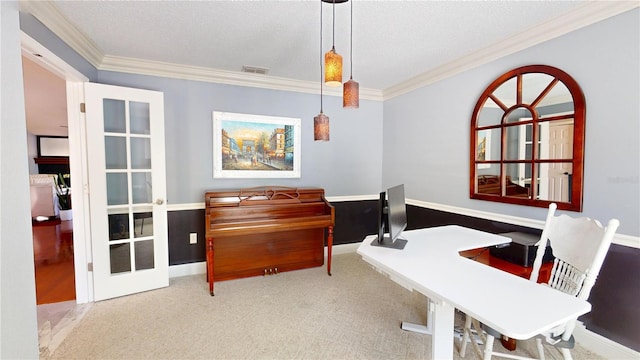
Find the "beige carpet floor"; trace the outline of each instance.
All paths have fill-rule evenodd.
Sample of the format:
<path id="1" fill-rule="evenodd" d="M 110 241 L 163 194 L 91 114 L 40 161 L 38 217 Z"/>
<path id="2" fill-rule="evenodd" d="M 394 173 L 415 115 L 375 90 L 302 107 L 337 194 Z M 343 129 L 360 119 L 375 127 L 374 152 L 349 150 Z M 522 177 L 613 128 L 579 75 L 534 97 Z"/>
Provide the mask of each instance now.
<path id="1" fill-rule="evenodd" d="M 226 281 L 216 283 L 216 296 L 210 297 L 204 276 L 189 276 L 171 279 L 169 287 L 153 291 L 95 303 L 53 351 L 43 351 L 41 358 L 52 359 L 430 359 L 430 336 L 400 330 L 401 321 L 426 323 L 427 299 L 420 294 L 406 290 L 372 269 L 355 253 L 333 256 L 332 276 L 327 276 L 325 267 L 295 271 L 269 276 Z M 599 359 L 596 355 L 579 346 L 571 352 L 575 359 Z M 532 343 L 520 342 L 516 352 L 522 354 L 533 350 Z M 463 314 L 456 314 L 457 323 L 461 324 Z M 470 349 L 465 359 L 476 358 Z M 455 359 L 459 357 L 456 349 L 451 349 Z"/>

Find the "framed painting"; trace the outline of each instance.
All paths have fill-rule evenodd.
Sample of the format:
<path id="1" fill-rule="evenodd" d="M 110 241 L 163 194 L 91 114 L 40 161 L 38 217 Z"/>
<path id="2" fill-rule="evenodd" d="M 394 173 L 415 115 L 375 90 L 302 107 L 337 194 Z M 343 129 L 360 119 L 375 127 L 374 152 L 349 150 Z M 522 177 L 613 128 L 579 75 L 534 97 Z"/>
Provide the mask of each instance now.
<path id="1" fill-rule="evenodd" d="M 213 160 L 214 178 L 300 178 L 301 119 L 297 118 L 277 117 L 224 112 L 213 112 Z"/>

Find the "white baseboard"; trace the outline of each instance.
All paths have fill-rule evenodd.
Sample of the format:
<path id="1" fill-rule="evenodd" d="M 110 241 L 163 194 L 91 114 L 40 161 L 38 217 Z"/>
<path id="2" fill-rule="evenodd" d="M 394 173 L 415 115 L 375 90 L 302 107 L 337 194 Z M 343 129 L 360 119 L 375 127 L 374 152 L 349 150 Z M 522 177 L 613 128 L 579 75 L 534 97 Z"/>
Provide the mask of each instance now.
<path id="1" fill-rule="evenodd" d="M 583 324 L 580 323 L 576 325 L 573 335 L 577 343 L 578 343 L 583 347 L 607 359 L 616 360 L 635 360 L 640 359 L 640 352 L 635 351 L 587 329 Z"/>
<path id="2" fill-rule="evenodd" d="M 173 278 L 178 277 L 193 275 L 206 274 L 206 262 L 193 262 L 195 263 L 190 263 L 177 265 L 173 265 L 169 266 L 169 278 Z"/>

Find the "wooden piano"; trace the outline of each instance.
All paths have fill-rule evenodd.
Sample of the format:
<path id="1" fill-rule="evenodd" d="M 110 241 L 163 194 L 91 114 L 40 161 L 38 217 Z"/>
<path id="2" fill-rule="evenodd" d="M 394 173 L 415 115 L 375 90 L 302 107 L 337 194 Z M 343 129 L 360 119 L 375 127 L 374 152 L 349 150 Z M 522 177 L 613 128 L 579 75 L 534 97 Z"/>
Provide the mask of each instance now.
<path id="1" fill-rule="evenodd" d="M 261 275 L 272 275 L 280 272 L 320 266 L 324 263 L 325 228 L 328 248 L 327 273 L 331 276 L 331 265 L 333 234 L 335 219 L 334 207 L 325 199 L 323 188 L 262 187 L 237 190 L 213 191 L 205 193 L 205 224 L 207 275 L 210 293 L 214 296 L 214 281 L 226 280 Z"/>

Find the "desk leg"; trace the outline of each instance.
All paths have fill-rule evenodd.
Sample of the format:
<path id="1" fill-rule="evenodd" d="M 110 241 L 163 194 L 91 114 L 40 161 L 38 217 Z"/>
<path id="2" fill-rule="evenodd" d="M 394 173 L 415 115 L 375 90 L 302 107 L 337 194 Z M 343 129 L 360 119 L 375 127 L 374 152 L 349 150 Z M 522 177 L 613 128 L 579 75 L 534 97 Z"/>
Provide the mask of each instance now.
<path id="1" fill-rule="evenodd" d="M 454 343 L 454 326 L 455 308 L 446 303 L 441 302 L 437 303 L 429 300 L 426 326 L 418 324 L 403 322 L 401 326 L 402 329 L 423 334 L 432 335 L 432 359 L 451 359 L 453 355 Z"/>
<path id="2" fill-rule="evenodd" d="M 433 317 L 432 354 L 432 359 L 450 359 L 453 357 L 454 345 L 454 328 L 455 308 L 449 304 L 444 302 L 440 302 L 438 303 L 432 302 Z"/>
<path id="3" fill-rule="evenodd" d="M 431 335 L 433 327 L 433 312 L 432 303 L 429 299 L 427 307 L 427 321 L 426 326 L 421 324 L 417 324 L 408 322 L 402 322 L 401 327 L 402 330 L 414 332 L 427 335 Z"/>

